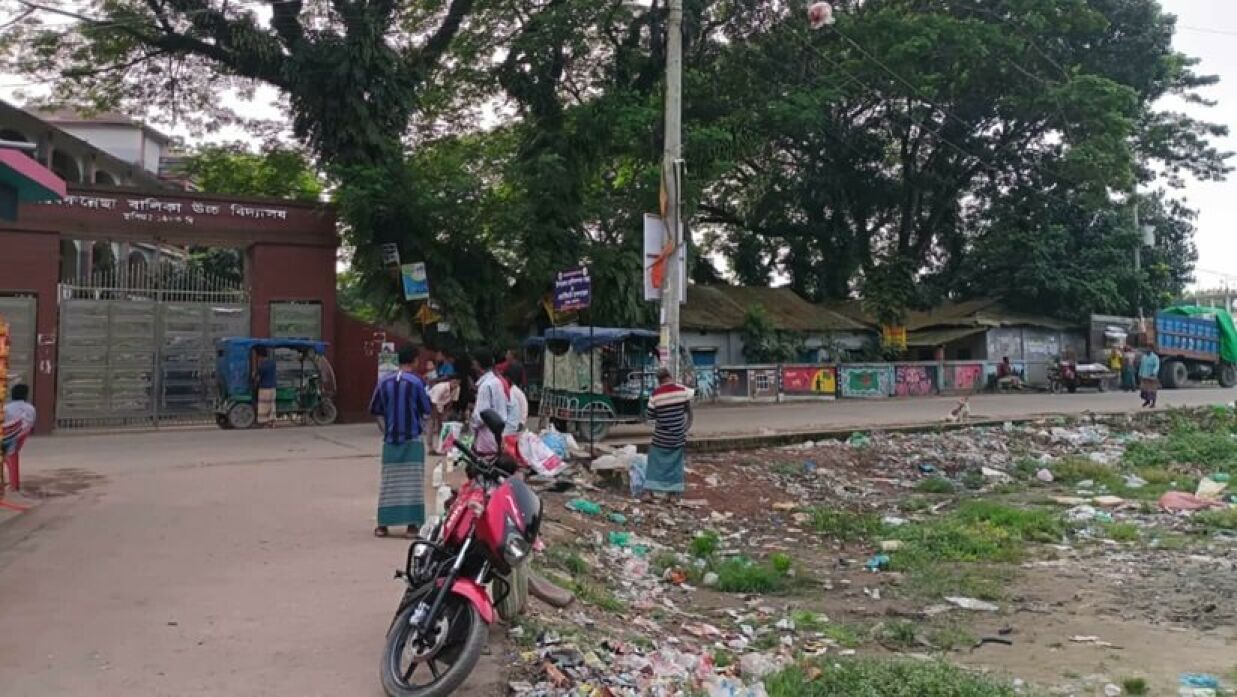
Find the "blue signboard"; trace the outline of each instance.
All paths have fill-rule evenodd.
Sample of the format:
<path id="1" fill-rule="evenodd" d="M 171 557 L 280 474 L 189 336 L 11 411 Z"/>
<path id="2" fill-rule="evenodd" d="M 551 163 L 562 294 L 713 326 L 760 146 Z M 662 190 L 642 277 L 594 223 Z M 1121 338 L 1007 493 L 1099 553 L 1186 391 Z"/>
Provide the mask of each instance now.
<path id="1" fill-rule="evenodd" d="M 555 281 L 554 294 L 554 309 L 558 312 L 570 312 L 585 309 L 591 304 L 591 280 L 587 267 L 579 267 L 571 270 L 559 272 Z"/>
<path id="2" fill-rule="evenodd" d="M 429 287 L 425 264 L 420 262 L 402 265 L 401 274 L 404 296 L 407 301 L 426 299 L 429 297 Z"/>

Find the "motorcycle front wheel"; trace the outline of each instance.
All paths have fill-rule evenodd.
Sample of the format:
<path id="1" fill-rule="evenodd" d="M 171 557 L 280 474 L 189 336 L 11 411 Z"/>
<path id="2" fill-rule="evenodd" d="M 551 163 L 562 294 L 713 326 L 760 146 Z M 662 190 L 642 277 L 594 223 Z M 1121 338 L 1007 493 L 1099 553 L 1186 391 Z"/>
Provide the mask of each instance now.
<path id="1" fill-rule="evenodd" d="M 429 640 L 422 642 L 412 641 L 413 628 L 409 620 L 419 604 L 419 599 L 410 603 L 398 614 L 387 635 L 380 668 L 380 676 L 385 693 L 390 697 L 447 697 L 463 684 L 478 662 L 487 638 L 487 628 L 478 611 L 469 601 L 453 593 L 448 593 L 443 600 L 436 621 L 431 624 Z"/>

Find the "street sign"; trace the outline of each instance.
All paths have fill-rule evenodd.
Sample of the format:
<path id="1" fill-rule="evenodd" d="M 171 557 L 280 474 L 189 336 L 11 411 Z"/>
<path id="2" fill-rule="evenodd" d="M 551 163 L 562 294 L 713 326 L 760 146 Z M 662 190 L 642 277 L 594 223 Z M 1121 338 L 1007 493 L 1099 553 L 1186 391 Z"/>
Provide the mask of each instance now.
<path id="1" fill-rule="evenodd" d="M 400 261 L 399 245 L 395 243 L 383 243 L 381 246 L 382 262 L 383 266 L 400 266 Z"/>
<path id="2" fill-rule="evenodd" d="M 580 267 L 559 272 L 556 279 L 554 289 L 554 309 L 558 312 L 568 312 L 582 310 L 588 308 L 591 302 L 591 278 L 586 267 Z"/>
<path id="3" fill-rule="evenodd" d="M 421 262 L 402 265 L 401 270 L 401 276 L 405 299 L 409 301 L 429 298 L 429 286 L 425 264 Z"/>

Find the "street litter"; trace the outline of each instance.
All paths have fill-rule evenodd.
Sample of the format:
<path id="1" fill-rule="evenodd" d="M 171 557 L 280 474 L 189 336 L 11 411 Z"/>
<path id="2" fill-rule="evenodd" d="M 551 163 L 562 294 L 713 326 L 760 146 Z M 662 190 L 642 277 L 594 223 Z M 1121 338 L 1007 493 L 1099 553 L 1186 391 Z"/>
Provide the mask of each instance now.
<path id="1" fill-rule="evenodd" d="M 1089 644 L 1105 648 L 1121 649 L 1122 647 L 1103 640 L 1099 636 L 1081 635 L 1071 636 L 1070 641 L 1076 643 Z"/>
<path id="2" fill-rule="evenodd" d="M 1048 468 L 1041 468 L 1036 472 L 1036 477 L 1040 482 L 1051 483 L 1054 481 L 1054 475 Z"/>
<path id="3" fill-rule="evenodd" d="M 1194 511 L 1223 507 L 1224 503 L 1214 500 L 1202 498 L 1195 495 L 1183 492 L 1171 491 L 1162 495 L 1158 501 L 1159 507 L 1163 510 L 1170 512 Z"/>
<path id="4" fill-rule="evenodd" d="M 570 510 L 592 516 L 600 515 L 602 512 L 602 507 L 598 504 L 592 501 L 585 499 L 573 499 L 565 505 Z"/>
<path id="5" fill-rule="evenodd" d="M 1221 498 L 1222 494 L 1228 485 L 1228 481 L 1218 481 L 1210 477 L 1204 477 L 1199 484 L 1195 494 L 1198 498 L 1217 501 Z"/>
<path id="6" fill-rule="evenodd" d="M 879 554 L 870 558 L 865 564 L 865 568 L 871 572 L 878 572 L 887 569 L 891 562 L 891 558 L 885 554 Z"/>
<path id="7" fill-rule="evenodd" d="M 963 609 L 975 611 L 990 612 L 996 612 L 1000 609 L 998 605 L 989 602 L 967 597 L 946 597 L 945 600 L 955 606 Z"/>

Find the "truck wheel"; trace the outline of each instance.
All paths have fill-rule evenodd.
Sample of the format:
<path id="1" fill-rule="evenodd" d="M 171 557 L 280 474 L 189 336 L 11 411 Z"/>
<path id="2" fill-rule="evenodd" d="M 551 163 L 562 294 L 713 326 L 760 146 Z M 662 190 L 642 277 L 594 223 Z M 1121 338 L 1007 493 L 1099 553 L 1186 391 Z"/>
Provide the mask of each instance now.
<path id="1" fill-rule="evenodd" d="M 1184 362 L 1174 360 L 1166 363 L 1161 371 L 1161 379 L 1164 385 L 1168 389 L 1178 389 L 1186 386 L 1189 381 L 1189 372 L 1187 367 Z"/>
<path id="2" fill-rule="evenodd" d="M 1223 364 L 1219 367 L 1217 379 L 1221 387 L 1226 388 L 1234 387 L 1237 383 L 1237 366 L 1230 364 Z"/>

